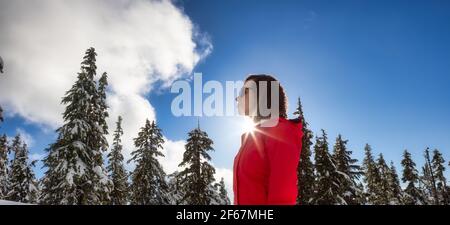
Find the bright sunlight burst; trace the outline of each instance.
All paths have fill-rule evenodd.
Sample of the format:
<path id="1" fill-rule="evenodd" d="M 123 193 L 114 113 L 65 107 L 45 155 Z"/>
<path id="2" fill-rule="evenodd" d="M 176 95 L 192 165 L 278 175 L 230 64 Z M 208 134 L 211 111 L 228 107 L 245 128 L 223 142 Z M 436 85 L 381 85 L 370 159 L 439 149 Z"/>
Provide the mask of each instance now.
<path id="1" fill-rule="evenodd" d="M 255 130 L 256 129 L 255 124 L 251 118 L 245 117 L 245 118 L 242 123 L 241 126 L 242 126 L 242 130 L 246 133 L 253 133 Z"/>

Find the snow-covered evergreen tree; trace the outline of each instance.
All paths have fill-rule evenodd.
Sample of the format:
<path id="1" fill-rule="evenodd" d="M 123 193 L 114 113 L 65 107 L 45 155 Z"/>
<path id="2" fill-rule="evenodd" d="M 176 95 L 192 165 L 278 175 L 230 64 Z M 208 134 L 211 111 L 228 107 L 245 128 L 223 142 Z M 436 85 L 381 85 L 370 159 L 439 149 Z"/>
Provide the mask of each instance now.
<path id="1" fill-rule="evenodd" d="M 1 73 L 5 72 L 3 71 L 4 67 L 4 63 L 2 58 L 0 55 L 0 73 Z"/>
<path id="2" fill-rule="evenodd" d="M 393 205 L 397 205 L 402 204 L 401 199 L 402 201 L 402 191 L 396 169 L 393 162 L 391 160 L 389 171 L 389 173 L 387 177 L 388 181 L 389 189 L 390 190 L 389 194 L 390 194 L 389 198 L 390 202 L 389 204 Z"/>
<path id="3" fill-rule="evenodd" d="M 87 49 L 87 51 L 82 64 L 87 76 L 92 82 L 94 86 L 90 85 L 88 90 L 92 90 L 90 94 L 91 96 L 90 103 L 91 107 L 88 111 L 89 121 L 91 124 L 91 131 L 87 138 L 88 143 L 91 147 L 93 151 L 93 158 L 92 165 L 96 178 L 98 178 L 98 183 L 94 183 L 94 189 L 99 196 L 99 204 L 110 204 L 110 192 L 113 185 L 107 174 L 104 164 L 103 153 L 107 151 L 108 147 L 108 143 L 106 138 L 108 126 L 106 120 L 108 116 L 106 100 L 107 76 L 106 72 L 103 73 L 99 80 L 98 85 L 94 79 L 96 75 L 96 57 L 97 55 L 94 48 Z"/>
<path id="4" fill-rule="evenodd" d="M 33 170 L 32 171 L 32 166 L 34 166 L 34 162 L 30 163 L 28 161 L 28 150 L 27 145 L 22 142 L 20 135 L 17 135 L 12 142 L 11 149 L 14 154 L 14 156 L 8 178 L 9 190 L 7 197 L 8 200 L 13 201 L 27 203 L 36 203 L 39 193 L 39 191 Z"/>
<path id="5" fill-rule="evenodd" d="M 107 168 L 110 178 L 113 184 L 112 190 L 110 194 L 111 198 L 110 204 L 115 205 L 123 205 L 127 204 L 128 200 L 128 176 L 123 163 L 124 158 L 122 153 L 123 147 L 121 143 L 121 137 L 123 134 L 123 130 L 121 126 L 123 117 L 119 116 L 116 125 L 116 129 L 114 133 L 113 145 L 110 153 L 108 154 L 109 164 Z"/>
<path id="6" fill-rule="evenodd" d="M 436 149 L 433 151 L 433 155 L 431 167 L 434 172 L 435 172 L 436 184 L 437 193 L 438 199 L 438 204 L 449 204 L 450 202 L 449 198 L 450 193 L 448 193 L 448 188 L 446 183 L 446 179 L 444 174 L 445 170 L 445 161 L 440 152 Z"/>
<path id="7" fill-rule="evenodd" d="M 391 203 L 391 197 L 392 195 L 391 190 L 389 185 L 389 181 L 388 179 L 391 172 L 384 159 L 383 154 L 380 153 L 378 158 L 377 161 L 377 167 L 380 175 L 380 179 L 378 185 L 379 194 L 378 197 L 378 202 L 376 203 L 380 204 L 387 205 Z"/>
<path id="8" fill-rule="evenodd" d="M 298 168 L 297 172 L 298 182 L 298 194 L 297 203 L 301 205 L 305 205 L 310 204 L 314 196 L 315 184 L 314 170 L 314 166 L 311 160 L 311 156 L 312 154 L 311 150 L 313 134 L 311 130 L 308 128 L 308 124 L 305 119 L 300 98 L 298 98 L 298 102 L 296 111 L 294 113 L 300 120 L 302 124 L 302 129 L 303 133 L 302 140 L 302 146 Z"/>
<path id="9" fill-rule="evenodd" d="M 106 120 L 109 115 L 107 110 L 108 108 L 106 101 L 106 91 L 108 84 L 107 78 L 107 74 L 105 71 L 101 76 L 98 82 L 97 101 L 98 107 L 98 111 L 99 115 L 98 116 L 98 124 L 100 125 L 102 133 L 105 135 L 109 134 L 108 133 L 108 126 Z M 103 142 L 101 147 L 103 148 L 107 148 L 108 146 L 107 142 L 105 138 L 102 139 Z"/>
<path id="10" fill-rule="evenodd" d="M 159 156 L 164 157 L 160 150 L 164 141 L 160 128 L 152 121 L 146 120 L 145 126 L 141 128 L 137 138 L 134 139 L 136 149 L 132 153 L 132 157 L 129 162 L 133 160 L 136 164 L 136 167 L 132 173 L 131 176 L 132 183 L 130 188 L 131 192 L 131 204 L 142 205 L 159 205 L 168 203 L 168 196 L 167 198 L 168 187 L 165 179 L 166 175 L 157 158 Z"/>
<path id="11" fill-rule="evenodd" d="M 179 173 L 180 172 L 176 171 L 174 173 L 170 174 L 167 176 L 168 192 L 168 200 L 169 200 L 168 204 L 173 205 L 186 205 L 186 201 L 182 201 L 184 195 L 185 195 L 182 191 L 180 183 L 180 178 Z"/>
<path id="12" fill-rule="evenodd" d="M 341 174 L 339 184 L 340 182 L 339 195 L 343 197 L 347 204 L 355 205 L 356 204 L 360 204 L 360 200 L 359 197 L 363 191 L 358 185 L 358 179 L 362 174 L 360 166 L 356 164 L 358 160 L 351 157 L 352 151 L 347 150 L 347 144 L 348 140 L 343 140 L 342 136 L 339 134 L 336 140 L 333 150 L 333 159 L 335 163 L 337 169 Z"/>
<path id="13" fill-rule="evenodd" d="M 0 123 L 4 121 L 3 114 L 3 110 L 1 106 L 0 107 Z"/>
<path id="14" fill-rule="evenodd" d="M 217 182 L 214 186 L 216 187 L 217 194 L 217 198 L 216 202 L 220 205 L 230 205 L 231 203 L 226 190 L 225 185 L 224 179 L 223 176 L 218 184 Z"/>
<path id="15" fill-rule="evenodd" d="M 370 145 L 366 143 L 365 148 L 365 156 L 363 162 L 364 175 L 364 180 L 366 187 L 367 204 L 382 204 L 379 199 L 379 197 L 381 194 L 379 188 L 380 179 L 381 179 L 379 171 L 372 154 L 372 149 Z"/>
<path id="16" fill-rule="evenodd" d="M 418 173 L 415 167 L 416 165 L 412 160 L 411 155 L 406 149 L 403 154 L 403 158 L 401 162 L 401 163 L 403 167 L 403 172 L 402 181 L 407 184 L 407 186 L 404 191 L 404 196 L 402 202 L 407 205 L 421 205 L 424 203 L 422 193 L 416 185 L 418 185 L 419 180 Z"/>
<path id="17" fill-rule="evenodd" d="M 8 148 L 7 137 L 6 135 L 2 135 L 1 137 L 0 135 L 0 199 L 2 199 L 6 198 L 8 191 Z"/>
<path id="18" fill-rule="evenodd" d="M 314 147 L 315 153 L 315 167 L 317 175 L 317 192 L 315 195 L 313 203 L 321 205 L 340 204 L 347 204 L 344 198 L 340 193 L 341 180 L 343 180 L 345 175 L 337 170 L 336 166 L 330 154 L 328 145 L 327 136 L 324 130 L 322 130 L 322 136 L 316 138 L 316 142 Z"/>
<path id="19" fill-rule="evenodd" d="M 430 205 L 437 204 L 436 201 L 438 201 L 437 197 L 435 197 L 436 192 L 434 191 L 436 190 L 433 186 L 433 179 L 431 175 L 430 167 L 429 167 L 426 162 L 425 164 L 422 168 L 422 173 L 419 177 L 419 189 L 422 193 L 422 195 L 424 199 L 424 204 Z"/>
<path id="20" fill-rule="evenodd" d="M 434 170 L 432 166 L 431 160 L 429 152 L 429 148 L 426 148 L 424 155 L 425 159 L 425 164 L 422 168 L 422 175 L 420 178 L 419 182 L 421 182 L 423 187 L 421 191 L 423 193 L 424 199 L 424 203 L 431 204 L 435 204 L 435 205 L 439 204 L 439 199 L 436 184 L 436 179 Z"/>
<path id="21" fill-rule="evenodd" d="M 42 180 L 43 188 L 41 202 L 45 204 L 105 204 L 109 203 L 109 190 L 111 183 L 104 168 L 102 151 L 106 150 L 107 146 L 107 142 L 105 136 L 106 133 L 101 122 L 105 118 L 101 118 L 100 95 L 94 78 L 96 74 L 96 54 L 94 48 L 89 48 L 86 52 L 81 65 L 81 70 L 78 74 L 78 79 L 62 100 L 62 104 L 67 105 L 63 116 L 64 122 L 63 126 L 57 129 L 58 135 L 56 142 L 50 145 L 48 149 L 48 155 L 44 160 L 44 166 L 48 168 Z"/>
<path id="22" fill-rule="evenodd" d="M 208 136 L 206 132 L 202 131 L 199 127 L 187 133 L 189 137 L 185 146 L 185 151 L 183 156 L 183 160 L 178 166 L 186 168 L 178 174 L 179 177 L 180 187 L 184 195 L 181 200 L 183 202 L 190 205 L 210 205 L 214 194 L 213 190 L 214 175 L 215 171 L 214 167 L 209 164 L 211 158 L 208 152 L 213 150 L 212 146 L 213 142 Z"/>
<path id="23" fill-rule="evenodd" d="M 3 114 L 3 110 L 1 106 L 0 107 L 0 124 L 4 121 Z M 3 73 L 3 62 L 1 56 L 0 59 L 0 73 Z"/>

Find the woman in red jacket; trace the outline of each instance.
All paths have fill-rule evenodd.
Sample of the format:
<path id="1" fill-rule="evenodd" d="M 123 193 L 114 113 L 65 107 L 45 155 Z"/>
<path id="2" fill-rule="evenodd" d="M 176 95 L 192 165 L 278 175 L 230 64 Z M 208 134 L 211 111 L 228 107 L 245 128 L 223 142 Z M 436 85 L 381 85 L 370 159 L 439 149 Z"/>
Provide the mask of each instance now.
<path id="1" fill-rule="evenodd" d="M 297 120 L 288 120 L 286 115 L 287 99 L 283 89 L 276 79 L 268 75 L 251 75 L 246 80 L 237 101 L 240 114 L 250 117 L 255 122 L 255 129 L 251 132 L 243 134 L 241 140 L 241 146 L 234 160 L 233 186 L 234 194 L 234 205 L 262 205 L 266 204 L 275 205 L 295 205 L 297 197 L 297 168 L 300 156 L 301 147 L 302 131 L 301 123 Z M 269 108 L 273 105 L 278 105 L 278 116 L 274 119 L 270 116 L 262 116 L 260 102 L 260 98 L 266 98 L 267 108 Z M 271 92 L 273 84 L 278 90 L 278 98 L 273 99 Z M 265 81 L 266 87 L 261 86 Z"/>

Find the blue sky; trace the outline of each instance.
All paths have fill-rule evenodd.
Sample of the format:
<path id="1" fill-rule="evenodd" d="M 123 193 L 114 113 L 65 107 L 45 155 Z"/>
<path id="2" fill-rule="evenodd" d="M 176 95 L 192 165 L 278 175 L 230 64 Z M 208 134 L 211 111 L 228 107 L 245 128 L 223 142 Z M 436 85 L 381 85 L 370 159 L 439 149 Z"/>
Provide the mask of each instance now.
<path id="1" fill-rule="evenodd" d="M 289 112 L 294 111 L 297 96 L 302 98 L 306 118 L 315 134 L 323 128 L 327 131 L 332 143 L 339 132 L 349 140 L 349 146 L 357 158 L 362 159 L 365 142 L 371 144 L 375 154 L 383 153 L 386 159 L 393 160 L 399 169 L 403 149 L 411 151 L 418 164 L 422 165 L 423 151 L 426 146 L 440 149 L 446 160 L 450 160 L 450 90 L 450 29 L 448 25 L 450 5 L 447 1 L 240 1 L 187 1 L 182 4 L 187 15 L 211 36 L 214 47 L 213 53 L 194 70 L 203 73 L 204 80 L 240 80 L 250 73 L 270 73 L 276 75 L 285 87 L 290 101 Z M 226 125 L 221 118 L 201 119 L 203 125 L 216 142 L 216 160 L 223 165 L 230 164 L 239 145 L 238 141 L 230 142 L 221 140 Z M 171 125 L 173 118 L 159 120 L 169 136 L 183 137 L 185 131 L 194 125 L 196 120 L 177 119 L 176 126 Z M 161 101 L 164 106 L 157 110 L 159 116 L 168 114 L 170 96 Z M 161 96 L 149 96 L 153 102 Z"/>
<path id="2" fill-rule="evenodd" d="M 423 150 L 427 147 L 440 149 L 446 160 L 450 160 L 450 25 L 450 2 L 445 1 L 223 1 L 188 0 L 175 2 L 199 29 L 207 34 L 213 46 L 212 52 L 193 68 L 192 72 L 202 72 L 204 81 L 210 80 L 227 81 L 241 80 L 251 73 L 267 73 L 275 75 L 286 89 L 290 102 L 289 112 L 292 117 L 297 97 L 301 97 L 306 118 L 315 134 L 324 129 L 328 132 L 330 147 L 338 133 L 349 139 L 349 149 L 353 151 L 355 157 L 361 160 L 365 143 L 371 144 L 375 154 L 383 153 L 386 160 L 393 160 L 399 170 L 402 151 L 408 148 L 419 167 L 423 164 Z M 215 150 L 212 154 L 214 165 L 231 169 L 234 157 L 239 147 L 239 135 L 234 126 L 238 118 L 230 117 L 201 117 L 200 121 L 202 129 L 206 130 L 215 143 Z M 146 97 L 155 109 L 157 121 L 165 136 L 172 140 L 186 139 L 188 131 L 197 125 L 197 117 L 174 117 L 170 111 L 171 100 L 176 96 L 167 89 L 146 93 Z M 20 129 L 32 136 L 31 153 L 42 154 L 45 147 L 54 139 L 55 135 L 50 129 L 26 120 L 19 113 L 7 117 L 0 130 L 12 137 Z M 39 177 L 43 170 L 36 168 Z"/>

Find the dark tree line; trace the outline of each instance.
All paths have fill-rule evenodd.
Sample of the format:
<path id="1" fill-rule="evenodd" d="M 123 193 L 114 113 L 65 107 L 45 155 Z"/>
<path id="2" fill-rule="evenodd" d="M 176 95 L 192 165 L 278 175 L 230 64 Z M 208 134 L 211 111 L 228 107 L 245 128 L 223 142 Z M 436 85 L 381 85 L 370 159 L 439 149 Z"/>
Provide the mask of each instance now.
<path id="1" fill-rule="evenodd" d="M 199 127 L 189 132 L 183 160 L 180 164 L 182 171 L 167 175 L 159 162 L 159 157 L 165 157 L 161 152 L 164 140 L 161 130 L 154 121 L 147 120 L 134 139 L 135 148 L 129 161 L 135 164 L 134 170 L 129 173 L 125 168 L 121 138 L 123 134 L 122 119 L 119 115 L 113 135 L 113 142 L 107 157 L 107 166 L 102 154 L 110 148 L 105 136 L 108 135 L 106 93 L 108 84 L 106 71 L 97 79 L 96 53 L 94 48 L 89 48 L 85 53 L 77 80 L 63 98 L 61 102 L 66 108 L 63 114 L 64 124 L 56 130 L 58 139 L 46 149 L 47 154 L 42 163 L 47 170 L 41 180 L 36 180 L 32 169 L 36 162 L 29 162 L 28 149 L 18 134 L 9 144 L 6 135 L 0 136 L 0 199 L 28 203 L 73 205 L 74 204 L 109 204 L 113 205 L 136 204 L 142 205 L 153 204 L 230 204 L 223 179 L 217 183 L 214 178 L 215 170 L 208 162 L 212 159 L 207 152 L 213 150 L 213 141 Z M 4 121 L 2 115 L 0 110 L 0 122 Z"/>
<path id="2" fill-rule="evenodd" d="M 33 170 L 35 162 L 30 162 L 27 146 L 19 135 L 9 142 L 6 135 L 0 136 L 0 199 L 4 199 L 21 202 L 45 204 L 110 204 L 114 205 L 135 204 L 193 204 L 198 205 L 221 204 L 230 204 L 223 178 L 218 182 L 214 179 L 215 169 L 210 163 L 211 158 L 209 154 L 213 150 L 213 142 L 199 126 L 188 133 L 183 160 L 179 164 L 180 170 L 170 174 L 166 174 L 159 161 L 162 155 L 164 140 L 161 130 L 154 121 L 147 120 L 134 139 L 134 147 L 130 160 L 136 167 L 129 173 L 125 167 L 121 138 L 123 134 L 122 117 L 118 117 L 111 148 L 106 140 L 108 109 L 106 102 L 108 81 L 106 71 L 97 80 L 96 53 L 94 48 L 89 48 L 85 53 L 76 81 L 66 93 L 61 102 L 66 108 L 63 114 L 64 124 L 56 130 L 57 140 L 46 149 L 47 155 L 43 161 L 46 171 L 42 179 L 36 180 Z M 313 204 L 425 204 L 446 205 L 450 203 L 450 190 L 444 174 L 447 165 L 440 151 L 435 148 L 432 152 L 427 148 L 424 152 L 425 163 L 419 171 L 409 152 L 405 150 L 403 154 L 401 176 L 399 176 L 393 162 L 387 163 L 382 153 L 374 158 L 371 147 L 368 143 L 364 148 L 365 156 L 360 166 L 347 146 L 348 142 L 341 134 L 337 136 L 332 146 L 324 129 L 315 138 L 304 116 L 302 105 L 299 98 L 295 114 L 303 125 L 302 149 L 298 169 L 298 204 Z M 103 155 L 108 149 L 107 162 L 103 159 Z M 0 107 L 0 123 L 3 122 L 2 111 Z"/>
<path id="3" fill-rule="evenodd" d="M 358 160 L 352 158 L 352 151 L 347 150 L 347 141 L 339 134 L 335 141 L 332 153 L 329 149 L 328 137 L 324 129 L 316 138 L 315 143 L 312 142 L 313 136 L 312 131 L 308 128 L 309 124 L 305 121 L 302 105 L 299 98 L 295 114 L 303 124 L 302 149 L 298 169 L 298 204 L 307 205 L 336 204 L 348 204 L 355 205 L 359 204 L 394 205 L 400 204 L 411 205 L 424 205 L 428 204 L 441 205 L 450 205 L 450 191 L 444 174 L 446 167 L 445 160 L 438 149 L 433 150 L 431 157 L 428 147 L 424 152 L 425 163 L 420 174 L 410 153 L 405 149 L 403 154 L 401 180 L 403 183 L 403 187 L 396 169 L 392 160 L 388 165 L 382 153 L 374 158 L 371 147 L 368 143 L 364 148 L 365 156 L 361 166 L 357 164 Z M 314 160 L 311 159 L 314 152 Z"/>

